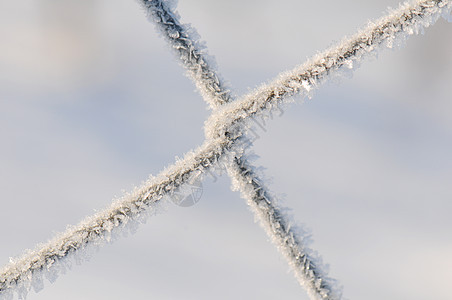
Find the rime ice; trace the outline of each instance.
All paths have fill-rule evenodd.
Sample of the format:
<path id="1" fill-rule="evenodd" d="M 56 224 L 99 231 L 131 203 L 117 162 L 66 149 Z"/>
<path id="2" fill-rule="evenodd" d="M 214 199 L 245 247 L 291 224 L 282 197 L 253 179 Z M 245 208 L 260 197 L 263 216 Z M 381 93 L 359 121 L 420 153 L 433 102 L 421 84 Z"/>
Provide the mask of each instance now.
<path id="1" fill-rule="evenodd" d="M 86 259 L 84 255 L 103 244 L 126 232 L 135 231 L 137 222 L 144 222 L 147 216 L 156 212 L 166 195 L 177 190 L 200 173 L 204 173 L 222 158 L 230 156 L 228 171 L 234 179 L 235 186 L 248 201 L 270 236 L 289 260 L 301 282 L 313 299 L 335 299 L 341 297 L 333 280 L 329 279 L 320 267 L 321 263 L 306 246 L 306 235 L 297 231 L 290 220 L 275 203 L 271 195 L 257 176 L 254 169 L 242 157 L 245 147 L 241 141 L 246 138 L 247 121 L 250 117 L 276 108 L 280 105 L 288 102 L 288 98 L 296 94 L 309 95 L 310 91 L 342 69 L 355 68 L 359 61 L 375 52 L 378 48 L 396 46 L 410 35 L 422 33 L 424 28 L 430 26 L 441 16 L 451 22 L 452 0 L 428 0 L 407 3 L 359 33 L 315 57 L 310 61 L 280 76 L 270 83 L 231 103 L 233 98 L 225 87 L 223 81 L 214 71 L 212 59 L 205 55 L 196 33 L 191 27 L 179 23 L 177 14 L 170 11 L 175 2 L 153 0 L 142 2 L 153 21 L 157 23 L 162 33 L 176 52 L 203 95 L 213 108 L 220 106 L 206 123 L 206 140 L 203 145 L 191 152 L 125 197 L 113 203 L 110 207 L 62 233 L 46 243 L 38 246 L 33 251 L 29 251 L 0 270 L 0 300 L 12 299 L 15 292 L 20 299 L 25 298 L 30 289 L 38 291 L 43 288 L 44 277 L 53 282 L 58 275 L 70 268 L 70 258 L 74 257 L 77 263 Z"/>
<path id="2" fill-rule="evenodd" d="M 408 36 L 421 33 L 423 29 L 433 24 L 442 16 L 449 20 L 452 7 L 452 0 L 429 0 L 402 4 L 399 9 L 392 11 L 389 15 L 378 20 L 348 39 L 343 40 L 340 44 L 317 55 L 307 62 L 287 72 L 281 74 L 271 82 L 258 88 L 253 92 L 224 107 L 213 113 L 206 123 L 206 133 L 207 137 L 213 137 L 228 131 L 236 123 L 246 122 L 249 117 L 275 108 L 282 103 L 287 102 L 289 98 L 297 94 L 304 96 L 309 96 L 313 89 L 330 77 L 351 68 L 356 68 L 360 61 L 375 54 L 377 50 L 387 47 L 391 48 L 406 40 Z"/>

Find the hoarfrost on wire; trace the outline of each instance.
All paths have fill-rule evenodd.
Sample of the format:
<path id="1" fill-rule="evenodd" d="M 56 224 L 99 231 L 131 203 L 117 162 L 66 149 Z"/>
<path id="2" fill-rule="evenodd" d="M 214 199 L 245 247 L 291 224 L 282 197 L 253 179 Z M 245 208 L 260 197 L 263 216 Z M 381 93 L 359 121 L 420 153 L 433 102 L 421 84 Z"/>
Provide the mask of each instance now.
<path id="1" fill-rule="evenodd" d="M 227 154 L 225 167 L 236 186 L 242 195 L 271 239 L 286 257 L 297 275 L 300 282 L 307 290 L 312 299 L 339 299 L 341 293 L 332 280 L 326 277 L 326 272 L 320 270 L 321 266 L 319 259 L 314 258 L 306 250 L 305 239 L 298 235 L 298 232 L 293 230 L 293 222 L 283 211 L 276 202 L 276 198 L 268 190 L 261 175 L 257 175 L 256 169 L 249 164 L 243 153 L 252 143 L 248 137 L 242 134 L 243 127 L 229 128 L 227 135 L 230 140 L 238 137 L 235 141 L 236 149 Z M 213 64 L 206 64 L 201 50 L 197 47 L 198 43 L 189 38 L 194 36 L 187 32 L 190 26 L 181 24 L 177 14 L 170 9 L 164 1 L 145 1 L 145 6 L 149 8 L 149 13 L 160 31 L 169 43 L 173 46 L 173 50 L 190 77 L 201 91 L 205 88 L 213 93 L 202 93 L 205 101 L 215 109 L 236 99 L 231 95 L 229 89 L 224 86 Z M 190 70 L 194 69 L 200 71 L 201 75 L 197 76 Z M 256 124 L 263 129 L 262 124 L 253 118 Z M 194 53 L 188 57 L 179 53 Z M 261 116 L 261 121 L 265 125 L 265 116 Z M 179 37 L 183 37 L 183 42 L 178 41 Z M 299 262 L 302 257 L 304 262 Z"/>
<path id="2" fill-rule="evenodd" d="M 13 299 L 13 290 L 20 299 L 24 299 L 30 289 L 40 290 L 43 286 L 43 277 L 53 282 L 59 275 L 69 269 L 72 261 L 80 262 L 87 258 L 79 253 L 87 253 L 123 234 L 136 230 L 136 225 L 158 211 L 161 203 L 168 202 L 168 196 L 188 182 L 198 173 L 204 174 L 224 156 L 239 157 L 243 154 L 244 146 L 236 143 L 242 139 L 250 125 L 250 117 L 261 115 L 266 111 L 273 110 L 288 102 L 291 97 L 297 94 L 307 96 L 322 83 L 340 70 L 356 66 L 359 61 L 375 52 L 378 47 L 391 47 L 406 39 L 409 35 L 422 33 L 423 28 L 430 26 L 441 16 L 451 22 L 451 0 L 430 0 L 407 3 L 362 31 L 341 43 L 337 46 L 317 55 L 313 59 L 291 71 L 281 74 L 278 78 L 233 102 L 223 105 L 214 112 L 205 125 L 207 139 L 202 146 L 189 153 L 181 160 L 164 170 L 156 177 L 149 180 L 130 194 L 112 204 L 110 208 L 86 219 L 78 225 L 70 228 L 47 243 L 37 246 L 36 250 L 29 251 L 0 270 L 0 299 Z M 230 102 L 229 94 L 224 92 L 222 80 L 212 71 L 212 63 L 207 60 L 198 60 L 206 69 L 190 71 L 195 80 L 206 77 L 199 88 L 206 99 L 215 99 L 223 97 L 224 102 Z M 260 194 L 261 190 L 248 186 L 249 182 L 242 182 L 240 189 L 251 200 L 261 199 L 258 212 L 272 211 L 265 208 L 266 198 L 271 197 Z M 196 52 L 197 47 L 202 48 L 202 43 L 186 44 L 191 51 L 181 54 L 181 59 L 193 57 L 203 58 L 203 53 Z M 247 167 L 245 173 L 233 175 L 236 179 L 249 177 L 253 168 Z M 323 286 L 314 280 L 310 282 L 319 288 L 319 295 L 326 299 L 327 295 L 323 293 Z M 308 264 L 300 270 L 307 270 L 307 274 L 302 276 L 304 280 L 313 273 Z M 181 38 L 173 31 L 168 30 L 168 37 L 176 39 Z M 310 260 L 307 256 L 297 256 L 304 261 L 315 261 L 314 254 Z M 291 233 L 286 241 L 295 240 L 297 234 Z M 276 235 L 277 226 L 270 226 L 271 234 Z M 157 18 L 166 17 L 165 12 L 161 11 Z M 288 223 L 285 232 L 290 233 L 291 223 Z M 241 164 L 235 164 L 230 169 L 237 168 Z M 197 36 L 193 33 L 193 41 L 197 41 Z M 177 46 L 184 40 L 173 43 Z M 279 224 L 272 221 L 268 225 Z M 164 2 L 172 5 L 176 2 Z M 191 35 L 184 42 L 191 40 Z M 216 103 L 210 103 L 215 108 Z"/>

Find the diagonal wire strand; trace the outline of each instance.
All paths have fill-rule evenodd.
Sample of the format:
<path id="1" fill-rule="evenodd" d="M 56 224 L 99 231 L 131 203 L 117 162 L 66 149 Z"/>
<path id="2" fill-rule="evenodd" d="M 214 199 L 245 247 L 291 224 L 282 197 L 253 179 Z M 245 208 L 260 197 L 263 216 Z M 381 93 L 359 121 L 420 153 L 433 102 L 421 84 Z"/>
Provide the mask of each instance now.
<path id="1" fill-rule="evenodd" d="M 232 98 L 229 89 L 225 88 L 224 80 L 215 71 L 214 64 L 214 58 L 209 56 L 206 52 L 204 47 L 197 38 L 199 36 L 195 29 L 187 24 L 180 24 L 178 15 L 171 10 L 167 1 L 153 0 L 140 0 L 140 2 L 147 12 L 149 19 L 158 25 L 157 28 L 169 44 L 186 70 L 189 76 L 193 80 L 204 99 L 210 106 L 210 108 L 215 108 L 220 105 L 231 102 Z"/>
<path id="2" fill-rule="evenodd" d="M 212 137 L 227 133 L 231 134 L 231 129 L 237 128 L 242 121 L 256 115 L 276 108 L 281 104 L 289 102 L 289 98 L 298 94 L 310 97 L 313 91 L 322 83 L 332 76 L 337 76 L 341 71 L 352 70 L 365 58 L 375 54 L 381 48 L 392 48 L 402 42 L 411 35 L 421 33 L 426 28 L 433 24 L 442 16 L 450 21 L 452 19 L 450 15 L 452 4 L 452 0 L 424 0 L 411 3 L 407 2 L 401 5 L 398 9 L 393 11 L 388 15 L 378 20 L 349 38 L 345 39 L 338 45 L 327 50 L 317 55 L 305 63 L 279 75 L 269 83 L 260 87 L 230 104 L 226 105 L 212 113 L 206 124 L 206 137 Z"/>
<path id="3" fill-rule="evenodd" d="M 0 270 L 0 299 L 10 299 L 13 289 L 17 292 L 20 298 L 24 298 L 31 287 L 38 291 L 42 286 L 42 272 L 52 282 L 57 275 L 54 271 L 64 265 L 64 259 L 85 249 L 90 246 L 99 246 L 109 241 L 111 234 L 115 234 L 120 230 L 134 222 L 140 221 L 144 214 L 156 212 L 158 203 L 162 201 L 164 195 L 170 195 L 175 192 L 184 184 L 203 173 L 231 148 L 234 142 L 224 139 L 220 139 L 206 143 L 193 152 L 186 154 L 184 158 L 163 171 L 156 177 L 150 179 L 132 193 L 119 200 L 103 211 L 84 220 L 76 226 L 69 228 L 63 233 L 46 243 L 37 246 L 35 250 L 29 251 L 19 259 L 15 260 Z"/>
<path id="4" fill-rule="evenodd" d="M 255 172 L 253 167 L 242 155 L 234 156 L 227 166 L 228 173 L 250 207 L 271 239 L 285 256 L 294 270 L 301 285 L 305 288 L 312 299 L 340 299 L 341 292 L 335 289 L 336 284 L 332 279 L 328 278 L 319 261 L 310 254 L 314 252 L 309 249 L 300 235 L 302 231 L 295 231 L 295 227 L 291 227 L 289 219 L 277 205 L 275 200 L 264 183 Z M 179 17 L 164 0 L 145 0 L 141 2 L 147 10 L 149 18 L 154 22 L 159 30 L 177 55 L 183 67 L 188 70 L 188 74 L 200 91 L 210 91 L 210 93 L 202 93 L 205 101 L 215 109 L 226 103 L 236 100 L 224 85 L 223 81 L 216 80 L 220 77 L 212 64 L 204 57 L 205 53 L 196 46 L 201 44 L 195 40 L 192 33 L 193 28 L 185 24 L 181 24 Z"/>

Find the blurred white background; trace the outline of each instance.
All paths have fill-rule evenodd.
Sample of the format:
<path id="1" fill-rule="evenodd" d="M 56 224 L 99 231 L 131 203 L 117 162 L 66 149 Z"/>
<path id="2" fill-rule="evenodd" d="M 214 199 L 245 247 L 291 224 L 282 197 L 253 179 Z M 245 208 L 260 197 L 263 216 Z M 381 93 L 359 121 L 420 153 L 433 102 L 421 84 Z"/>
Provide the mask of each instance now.
<path id="1" fill-rule="evenodd" d="M 154 174 L 203 141 L 203 123 L 209 114 L 206 106 L 136 1 L 24 0 L 0 2 L 0 266 L 6 265 L 10 256 L 16 256 L 109 204 L 113 198 Z M 307 103 L 288 106 L 283 116 L 270 122 L 253 149 L 261 158 L 255 163 L 267 167 L 266 174 L 273 179 L 272 190 L 279 194 L 299 222 L 312 229 L 313 246 L 330 266 L 330 274 L 344 286 L 344 296 L 349 299 L 449 299 L 452 292 L 452 203 L 452 115 L 452 26 L 442 19 L 421 36 L 411 37 L 402 49 L 382 52 L 377 60 L 364 62 L 351 79 L 323 86 Z M 30 292 L 29 299 L 247 299 L 308 299 L 290 272 L 288 266 L 259 226 L 238 193 L 229 191 L 230 180 L 225 176 L 215 183 L 209 177 L 204 183 L 204 193 L 200 202 L 188 209 L 170 205 L 166 212 L 151 219 L 133 235 L 103 247 L 90 261 L 74 268 L 38 294 Z M 178 9 L 183 21 L 196 27 L 218 64 L 220 71 L 237 93 L 241 94 L 302 62 L 385 13 L 388 6 L 397 7 L 397 0 L 296 1 L 238 1 L 181 0 Z"/>

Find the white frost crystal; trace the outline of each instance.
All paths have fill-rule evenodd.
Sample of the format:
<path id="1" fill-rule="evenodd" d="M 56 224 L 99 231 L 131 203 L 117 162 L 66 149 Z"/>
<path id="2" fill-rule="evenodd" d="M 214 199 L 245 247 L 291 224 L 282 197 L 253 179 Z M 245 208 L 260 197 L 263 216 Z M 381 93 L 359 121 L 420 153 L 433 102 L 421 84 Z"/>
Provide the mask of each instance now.
<path id="1" fill-rule="evenodd" d="M 215 73 L 213 60 L 206 55 L 195 31 L 189 25 L 179 25 L 178 16 L 169 9 L 175 5 L 174 1 L 141 1 L 148 11 L 150 18 L 158 24 L 163 34 L 177 53 L 204 97 L 214 109 L 218 107 L 206 123 L 205 127 L 207 139 L 201 146 L 194 150 L 131 193 L 113 203 L 110 207 L 62 233 L 46 243 L 40 245 L 14 260 L 0 270 L 0 300 L 13 299 L 14 291 L 20 299 L 24 299 L 31 288 L 39 292 L 43 287 L 43 278 L 53 281 L 68 269 L 72 258 L 79 262 L 90 256 L 89 252 L 124 232 L 135 231 L 138 222 L 144 222 L 148 216 L 157 212 L 160 203 L 171 193 L 182 191 L 181 187 L 213 166 L 222 158 L 230 156 L 228 170 L 234 179 L 235 185 L 260 217 L 263 226 L 289 260 L 301 282 L 308 290 L 313 299 L 334 299 L 340 297 L 333 283 L 319 267 L 321 263 L 307 247 L 304 234 L 297 231 L 281 208 L 276 205 L 271 195 L 257 176 L 254 170 L 242 157 L 246 143 L 243 143 L 250 118 L 279 107 L 295 94 L 307 95 L 321 83 L 343 68 L 355 68 L 361 59 L 369 56 L 382 46 L 393 47 L 412 34 L 422 33 L 424 28 L 430 26 L 441 16 L 451 22 L 452 0 L 426 0 L 407 3 L 340 44 L 316 56 L 306 63 L 288 72 L 281 74 L 278 78 L 235 101 L 224 85 L 223 80 Z"/>

